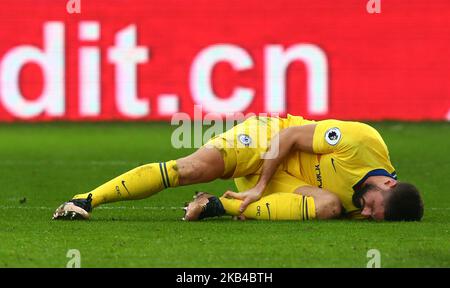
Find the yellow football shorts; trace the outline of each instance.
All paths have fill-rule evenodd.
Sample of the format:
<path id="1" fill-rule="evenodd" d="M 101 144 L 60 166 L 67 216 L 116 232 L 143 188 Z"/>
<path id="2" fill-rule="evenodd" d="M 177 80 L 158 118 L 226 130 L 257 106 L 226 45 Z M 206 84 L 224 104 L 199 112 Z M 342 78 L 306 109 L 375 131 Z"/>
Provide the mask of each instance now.
<path id="1" fill-rule="evenodd" d="M 221 152 L 224 160 L 225 167 L 225 171 L 222 178 L 234 178 L 238 191 L 242 192 L 255 186 L 259 180 L 264 160 L 264 155 L 268 150 L 272 137 L 276 135 L 285 124 L 285 119 L 273 117 L 251 117 L 227 131 L 210 139 L 204 146 L 207 148 L 216 148 Z M 291 175 L 280 165 L 277 171 L 272 178 L 265 191 L 264 195 L 283 192 L 286 193 L 292 193 L 297 188 L 303 186 L 310 186 L 309 184 Z"/>

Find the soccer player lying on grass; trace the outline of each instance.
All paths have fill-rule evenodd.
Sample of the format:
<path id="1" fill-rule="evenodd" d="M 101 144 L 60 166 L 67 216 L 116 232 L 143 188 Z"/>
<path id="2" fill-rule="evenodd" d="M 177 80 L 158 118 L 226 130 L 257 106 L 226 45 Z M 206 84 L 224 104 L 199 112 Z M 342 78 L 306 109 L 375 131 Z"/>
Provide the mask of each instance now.
<path id="1" fill-rule="evenodd" d="M 397 181 L 396 173 L 390 161 L 387 147 L 380 135 L 375 129 L 363 123 L 333 120 L 311 121 L 289 114 L 287 118 L 253 117 L 208 141 L 205 145 L 189 156 L 172 161 L 143 165 L 121 175 L 87 193 L 74 196 L 72 200 L 61 205 L 54 214 L 54 219 L 88 219 L 93 207 L 109 202 L 146 198 L 166 188 L 208 182 L 219 178 L 226 179 L 233 178 L 239 193 L 228 191 L 220 198 L 206 193 L 198 193 L 193 201 L 186 206 L 184 219 L 189 221 L 228 214 L 249 219 L 292 220 L 326 219 L 337 218 L 371 218 L 377 220 L 421 220 L 423 213 L 423 203 L 419 192 L 413 185 Z M 267 145 L 258 144 L 262 134 L 265 138 Z"/>

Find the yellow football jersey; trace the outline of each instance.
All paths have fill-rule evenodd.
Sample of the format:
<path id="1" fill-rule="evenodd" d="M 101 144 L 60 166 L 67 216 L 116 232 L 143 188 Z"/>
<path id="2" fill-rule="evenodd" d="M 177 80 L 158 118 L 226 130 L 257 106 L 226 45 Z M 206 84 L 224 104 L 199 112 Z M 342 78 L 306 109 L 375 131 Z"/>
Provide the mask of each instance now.
<path id="1" fill-rule="evenodd" d="M 312 123 L 317 123 L 313 140 L 313 149 L 314 153 L 298 152 L 291 153 L 285 162 L 286 168 L 289 173 L 303 180 L 311 185 L 328 190 L 338 195 L 348 216 L 354 217 L 360 215 L 359 210 L 352 204 L 352 197 L 356 189 L 370 176 L 382 175 L 396 179 L 395 169 L 391 163 L 387 146 L 378 132 L 366 123 L 334 120 L 326 120 L 314 122 L 305 120 L 301 117 L 289 115 L 283 123 L 284 128 Z"/>

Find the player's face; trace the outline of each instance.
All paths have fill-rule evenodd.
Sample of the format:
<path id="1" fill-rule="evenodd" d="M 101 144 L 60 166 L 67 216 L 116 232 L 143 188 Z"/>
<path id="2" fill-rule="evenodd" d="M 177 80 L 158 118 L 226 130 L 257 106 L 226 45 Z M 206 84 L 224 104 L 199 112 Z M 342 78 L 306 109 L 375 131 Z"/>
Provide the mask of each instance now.
<path id="1" fill-rule="evenodd" d="M 361 215 L 371 218 L 375 220 L 384 220 L 385 209 L 385 205 L 386 199 L 389 194 L 390 190 L 397 185 L 397 181 L 387 177 L 377 179 L 381 179 L 375 184 L 371 184 L 367 185 L 362 189 L 357 201 L 359 205 L 357 207 L 361 209 Z"/>
<path id="2" fill-rule="evenodd" d="M 371 218 L 375 220 L 384 220 L 385 209 L 384 205 L 385 201 L 383 190 L 377 187 L 375 187 L 364 193 L 360 200 L 361 202 L 361 215 Z"/>

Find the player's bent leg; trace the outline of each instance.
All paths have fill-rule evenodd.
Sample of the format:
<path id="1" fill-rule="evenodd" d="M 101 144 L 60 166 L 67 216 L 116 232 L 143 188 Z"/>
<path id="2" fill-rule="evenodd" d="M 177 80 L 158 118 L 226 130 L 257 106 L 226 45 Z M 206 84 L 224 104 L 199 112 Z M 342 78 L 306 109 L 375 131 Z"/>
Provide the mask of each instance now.
<path id="1" fill-rule="evenodd" d="M 198 194 L 194 201 L 188 204 L 185 208 L 186 213 L 184 219 L 190 221 L 198 220 L 209 217 L 221 216 L 226 214 L 233 216 L 242 216 L 247 219 L 272 220 L 300 220 L 302 221 L 314 219 L 329 219 L 340 218 L 342 209 L 340 201 L 338 197 L 330 192 L 316 187 L 308 186 L 300 186 L 292 193 L 272 193 L 263 197 L 259 200 L 250 204 L 242 214 L 239 212 L 242 200 L 221 197 L 221 198 L 205 193 Z"/>
<path id="2" fill-rule="evenodd" d="M 304 196 L 292 193 L 273 193 L 249 205 L 242 215 L 247 219 L 268 220 L 300 220 L 302 221 L 316 219 L 316 211 L 314 199 L 313 197 Z M 206 218 L 226 215 L 237 216 L 241 216 L 239 209 L 242 202 L 241 200 L 226 198 L 223 197 L 219 198 L 213 195 L 202 192 L 196 195 L 196 199 L 187 205 L 185 216 L 183 220 L 191 221 L 200 220 Z"/>
<path id="3" fill-rule="evenodd" d="M 274 193 L 264 197 L 259 200 L 250 204 L 242 214 L 247 219 L 266 220 L 300 220 L 302 221 L 316 219 L 316 211 L 315 202 L 313 197 L 306 196 L 290 193 Z M 239 211 L 242 200 L 221 197 L 220 200 L 227 215 L 237 216 L 242 215 Z"/>
<path id="4" fill-rule="evenodd" d="M 208 182 L 213 180 L 222 176 L 224 172 L 222 154 L 216 149 L 203 147 L 190 155 L 181 159 L 158 163 L 153 163 L 144 165 L 131 170 L 111 180 L 91 191 L 87 193 L 75 195 L 72 200 L 61 205 L 54 214 L 53 219 L 87 219 L 91 210 L 101 204 L 119 201 L 141 199 L 149 197 L 157 193 L 166 188 L 192 184 Z M 80 213 L 79 208 L 87 213 Z"/>

